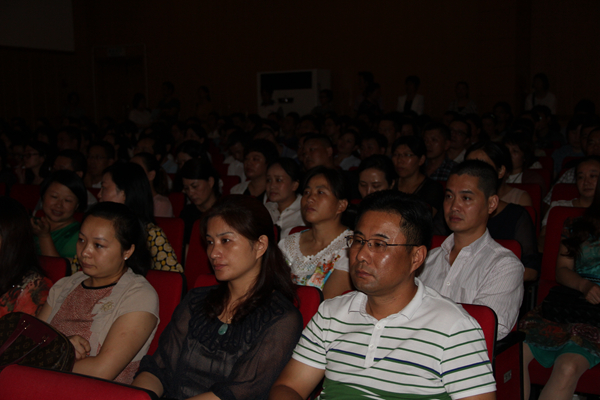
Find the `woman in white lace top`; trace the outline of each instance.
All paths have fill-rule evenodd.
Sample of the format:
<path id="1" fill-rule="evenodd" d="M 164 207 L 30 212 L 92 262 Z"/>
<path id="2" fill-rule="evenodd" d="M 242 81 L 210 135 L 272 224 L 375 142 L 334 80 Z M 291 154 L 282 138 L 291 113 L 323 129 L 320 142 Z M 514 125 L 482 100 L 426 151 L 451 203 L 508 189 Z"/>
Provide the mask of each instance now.
<path id="1" fill-rule="evenodd" d="M 348 188 L 340 171 L 324 167 L 316 167 L 308 171 L 304 180 L 301 204 L 301 210 L 304 221 L 311 225 L 311 229 L 290 235 L 279 242 L 279 246 L 292 270 L 292 279 L 295 284 L 318 287 L 323 290 L 324 298 L 331 298 L 341 294 L 352 288 L 348 270 L 348 258 L 345 237 L 352 234 L 341 222 L 342 213 L 346 210 L 348 203 L 347 197 Z"/>

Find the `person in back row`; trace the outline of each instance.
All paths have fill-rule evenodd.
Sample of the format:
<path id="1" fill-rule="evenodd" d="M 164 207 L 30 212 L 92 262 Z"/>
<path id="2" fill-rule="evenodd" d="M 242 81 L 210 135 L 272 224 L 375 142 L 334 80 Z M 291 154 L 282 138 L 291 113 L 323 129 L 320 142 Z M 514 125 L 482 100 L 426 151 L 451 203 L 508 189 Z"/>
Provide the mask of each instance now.
<path id="1" fill-rule="evenodd" d="M 460 164 L 453 170 L 447 183 L 443 209 L 447 225 L 454 232 L 439 247 L 431 251 L 427 258 L 424 269 L 420 277 L 424 284 L 457 302 L 461 303 L 486 305 L 496 312 L 498 319 L 498 339 L 504 338 L 511 330 L 516 323 L 524 289 L 523 284 L 524 268 L 521 262 L 510 250 L 506 249 L 492 239 L 486 227 L 489 217 L 498 207 L 497 184 L 497 172 L 488 164 L 479 160 L 469 160 Z"/>
<path id="2" fill-rule="evenodd" d="M 322 399 L 412 399 L 423 398 L 487 400 L 494 399 L 495 385 L 491 366 L 487 354 L 483 332 L 476 321 L 467 314 L 464 309 L 424 285 L 415 275 L 425 260 L 432 237 L 431 214 L 426 205 L 413 196 L 393 191 L 380 191 L 367 196 L 360 204 L 355 232 L 346 238 L 349 251 L 351 278 L 357 290 L 322 303 L 318 311 L 306 327 L 290 361 L 274 385 L 269 398 L 274 400 L 307 398 L 324 377 Z"/>
<path id="3" fill-rule="evenodd" d="M 448 128 L 444 124 L 432 122 L 426 125 L 423 130 L 423 139 L 427 150 L 426 154 L 425 173 L 430 179 L 437 181 L 447 181 L 450 172 L 456 163 L 447 157 L 447 152 L 450 146 L 450 133 Z"/>
<path id="4" fill-rule="evenodd" d="M 142 167 L 133 163 L 120 163 L 113 165 L 104 171 L 101 183 L 102 187 L 99 194 L 100 202 L 114 202 L 124 204 L 130 208 L 137 216 L 146 229 L 148 246 L 152 257 L 152 269 L 183 272 L 183 267 L 177 260 L 177 256 L 164 232 L 155 223 L 153 212 L 154 206 L 149 182 Z M 82 269 L 77 256 L 72 259 L 71 266 L 73 271 Z"/>

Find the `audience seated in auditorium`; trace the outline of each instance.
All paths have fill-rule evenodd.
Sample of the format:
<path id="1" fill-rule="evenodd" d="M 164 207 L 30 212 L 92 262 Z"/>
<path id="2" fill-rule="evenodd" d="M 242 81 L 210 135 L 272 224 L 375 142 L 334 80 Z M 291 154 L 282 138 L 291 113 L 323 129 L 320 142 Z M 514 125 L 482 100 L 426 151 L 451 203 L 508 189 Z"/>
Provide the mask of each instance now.
<path id="1" fill-rule="evenodd" d="M 523 283 L 524 269 L 523 265 L 513 252 L 503 247 L 492 239 L 486 227 L 489 216 L 496 210 L 499 200 L 497 194 L 497 171 L 487 163 L 477 160 L 469 160 L 458 165 L 453 171 L 447 183 L 444 204 L 444 215 L 447 225 L 454 232 L 439 247 L 431 251 L 427 258 L 423 271 L 419 278 L 428 286 L 454 301 L 461 303 L 486 305 L 494 310 L 498 318 L 498 339 L 505 338 L 516 323 L 524 291 Z"/>
<path id="2" fill-rule="evenodd" d="M 333 161 L 335 166 L 345 171 L 349 170 L 356 167 L 360 164 L 360 159 L 355 156 L 360 139 L 359 134 L 352 130 L 347 130 L 338 139 L 336 148 L 337 152 Z"/>
<path id="3" fill-rule="evenodd" d="M 391 156 L 392 154 L 391 148 L 392 144 L 400 134 L 400 122 L 397 115 L 392 113 L 384 115 L 379 121 L 378 126 L 378 133 L 382 135 L 386 138 L 388 145 L 385 155 Z"/>
<path id="4" fill-rule="evenodd" d="M 435 181 L 447 181 L 451 170 L 457 164 L 447 157 L 447 152 L 450 146 L 450 131 L 445 125 L 433 122 L 426 125 L 423 129 L 423 137 L 426 149 L 425 175 Z"/>
<path id="5" fill-rule="evenodd" d="M 273 143 L 277 148 L 279 156 L 282 157 L 294 158 L 298 155 L 295 151 L 288 147 L 284 144 L 278 142 L 277 132 L 270 128 L 264 127 L 257 130 L 253 137 L 254 140 L 261 139 L 265 139 Z"/>
<path id="6" fill-rule="evenodd" d="M 102 141 L 103 142 L 97 142 L 91 145 L 88 151 L 87 162 L 87 172 L 84 178 L 85 186 L 89 188 L 101 188 L 101 182 L 104 170 L 112 165 L 115 161 L 115 153 L 114 148 L 110 143 Z"/>
<path id="7" fill-rule="evenodd" d="M 548 107 L 543 105 L 536 105 L 531 111 L 534 117 L 535 127 L 535 131 L 534 140 L 536 149 L 552 149 L 556 147 L 555 142 L 561 145 L 564 143 L 564 138 L 553 122 L 552 119 L 552 113 Z"/>
<path id="8" fill-rule="evenodd" d="M 67 149 L 60 152 L 58 154 L 54 161 L 52 169 L 53 172 L 63 170 L 67 170 L 72 171 L 82 179 L 86 175 L 87 169 L 87 164 L 86 157 L 79 151 Z M 98 201 L 95 195 L 86 189 L 87 195 L 87 205 L 88 207 L 94 204 Z"/>
<path id="9" fill-rule="evenodd" d="M 131 108 L 128 115 L 128 119 L 136 124 L 138 129 L 143 129 L 149 127 L 152 123 L 152 115 L 150 111 L 147 106 L 146 98 L 144 94 L 138 92 L 134 96 L 131 103 Z"/>
<path id="10" fill-rule="evenodd" d="M 469 98 L 469 87 L 468 83 L 464 81 L 461 81 L 456 84 L 455 88 L 455 92 L 456 98 L 448 105 L 448 110 L 459 114 L 464 115 L 477 112 L 477 107 L 474 101 Z"/>
<path id="11" fill-rule="evenodd" d="M 33 230 L 37 254 L 47 256 L 71 258 L 75 256 L 80 224 L 76 219 L 74 215 L 76 211 L 83 212 L 87 207 L 87 194 L 81 178 L 71 171 L 64 170 L 52 173 L 44 182 L 41 187 L 41 198 L 44 215 L 40 218 L 36 217 L 31 218 L 31 225 Z"/>
<path id="12" fill-rule="evenodd" d="M 135 163 L 117 163 L 106 169 L 102 178 L 102 187 L 99 194 L 100 202 L 114 202 L 124 204 L 136 214 L 140 222 L 145 228 L 147 235 L 147 243 L 152 259 L 152 269 L 183 272 L 183 267 L 178 261 L 175 253 L 163 230 L 156 225 L 153 213 L 154 207 L 150 185 L 143 168 Z M 81 270 L 81 264 L 77 257 L 72 260 L 71 267 L 73 271 Z"/>
<path id="13" fill-rule="evenodd" d="M 222 198 L 203 218 L 202 232 L 207 244 L 207 253 L 219 282 L 218 286 L 193 289 L 179 305 L 161 336 L 158 349 L 153 355 L 144 357 L 133 385 L 151 390 L 161 397 L 183 399 L 199 396 L 206 398 L 266 399 L 273 383 L 289 359 L 302 331 L 302 316 L 294 306 L 295 290 L 290 278 L 290 270 L 275 242 L 271 218 L 261 202 L 248 196 L 235 195 Z"/>
<path id="14" fill-rule="evenodd" d="M 313 115 L 320 116 L 324 116 L 330 114 L 334 112 L 333 95 L 333 91 L 329 89 L 324 89 L 319 92 L 319 105 L 315 106 L 311 112 Z"/>
<path id="15" fill-rule="evenodd" d="M 500 200 L 504 202 L 518 204 L 522 206 L 532 206 L 532 200 L 530 195 L 525 191 L 511 186 L 507 184 L 507 179 L 513 169 L 512 160 L 514 159 L 506 146 L 502 144 L 490 141 L 483 141 L 470 146 L 467 150 L 466 159 L 477 159 L 485 162 L 494 167 L 498 173 L 499 185 L 497 192 Z"/>
<path id="16" fill-rule="evenodd" d="M 380 154 L 376 154 L 364 159 L 361 163 L 357 171 L 358 173 L 358 188 L 361 198 L 365 198 L 368 194 L 379 191 L 392 189 L 396 186 L 397 176 L 393 163 L 387 156 Z"/>
<path id="17" fill-rule="evenodd" d="M 423 172 L 423 167 L 425 163 L 427 150 L 424 141 L 420 137 L 414 136 L 405 136 L 396 140 L 393 145 L 393 156 L 392 158 L 397 176 L 398 176 L 396 188 L 403 193 L 414 194 L 431 207 L 433 215 L 442 209 L 444 193 L 442 186 L 437 182 L 426 176 Z"/>
<path id="18" fill-rule="evenodd" d="M 584 155 L 581 146 L 581 140 L 580 136 L 582 125 L 586 117 L 583 115 L 575 115 L 568 123 L 566 129 L 567 139 L 567 143 L 552 153 L 552 157 L 554 162 L 554 177 L 557 178 L 563 167 L 562 164 L 566 157 L 583 157 Z"/>
<path id="19" fill-rule="evenodd" d="M 459 398 L 485 400 L 494 399 L 495 386 L 492 367 L 487 355 L 483 333 L 477 322 L 459 306 L 428 287 L 415 276 L 417 269 L 423 265 L 431 239 L 431 216 L 424 204 L 411 196 L 392 191 L 384 191 L 368 195 L 361 204 L 355 233 L 347 238 L 352 280 L 357 290 L 323 303 L 303 333 L 290 361 L 275 383 L 269 397 L 273 400 L 307 398 L 324 377 L 321 398 L 367 398 L 380 399 L 403 398 L 449 398 L 457 393 Z"/>
<path id="20" fill-rule="evenodd" d="M 505 146 L 490 141 L 473 144 L 467 151 L 466 160 L 480 160 L 490 165 L 497 171 L 499 188 L 497 192 L 499 199 L 497 208 L 490 216 L 487 223 L 487 227 L 491 237 L 496 240 L 516 240 L 521 245 L 521 260 L 525 268 L 524 281 L 533 281 L 537 279 L 541 266 L 541 257 L 537 249 L 536 229 L 528 211 L 517 202 L 509 201 L 513 199 L 522 200 L 525 196 L 531 206 L 531 199 L 527 192 L 516 188 L 512 188 L 505 183 L 506 171 L 510 171 L 511 166 L 509 153 Z"/>
<path id="21" fill-rule="evenodd" d="M 582 150 L 585 156 L 600 156 L 600 122 L 598 119 L 594 119 L 582 125 L 580 136 Z M 555 182 L 555 185 L 559 183 L 569 183 L 573 184 L 576 183 L 576 168 L 573 166 L 564 171 Z M 551 202 L 553 188 L 548 191 L 543 200 L 544 205 L 549 206 Z"/>
<path id="22" fill-rule="evenodd" d="M 64 126 L 59 129 L 57 135 L 57 150 L 61 151 L 69 149 L 71 150 L 82 151 L 82 135 L 81 131 L 77 128 L 72 126 Z"/>
<path id="23" fill-rule="evenodd" d="M 504 139 L 504 143 L 510 153 L 512 165 L 512 169 L 506 179 L 506 183 L 518 183 L 536 184 L 541 187 L 542 193 L 546 193 L 548 188 L 544 179 L 536 171 L 536 169 L 541 169 L 541 164 L 537 162 L 534 152 L 534 145 L 529 135 L 524 131 L 509 133 Z"/>
<path id="24" fill-rule="evenodd" d="M 152 193 L 154 208 L 154 217 L 174 217 L 172 204 L 167 196 L 168 192 L 168 177 L 165 170 L 161 167 L 159 162 L 156 157 L 151 154 L 146 152 L 138 153 L 131 159 L 131 162 L 140 165 L 144 170 L 148 179 Z"/>
<path id="25" fill-rule="evenodd" d="M 271 215 L 274 224 L 278 226 L 280 230 L 280 237 L 285 238 L 294 227 L 306 225 L 302 218 L 301 207 L 301 202 L 302 196 L 299 191 L 302 180 L 302 173 L 301 168 L 296 162 L 289 158 L 279 158 L 271 163 L 267 171 L 266 189 L 268 201 L 265 206 Z"/>
<path id="26" fill-rule="evenodd" d="M 307 171 L 317 166 L 323 166 L 329 168 L 334 168 L 333 157 L 333 146 L 330 140 L 327 136 L 320 134 L 312 134 L 305 137 L 302 147 L 302 162 L 305 170 Z"/>
<path id="27" fill-rule="evenodd" d="M 420 80 L 418 76 L 411 75 L 413 76 L 407 76 L 405 80 L 405 90 L 406 94 L 399 97 L 396 110 L 399 112 L 407 112 L 412 111 L 419 115 L 423 114 L 424 108 L 424 96 L 417 93 L 420 85 Z"/>
<path id="28" fill-rule="evenodd" d="M 328 136 L 333 144 L 337 142 L 341 133 L 342 126 L 341 119 L 334 115 L 330 114 L 325 117 L 322 127 L 322 133 Z"/>
<path id="29" fill-rule="evenodd" d="M 12 198 L 2 196 L 0 200 L 0 317 L 12 312 L 22 312 L 35 316 L 45 302 L 52 283 L 49 279 L 45 277 L 39 263 L 34 244 L 34 240 L 28 214 L 24 207 Z"/>
<path id="30" fill-rule="evenodd" d="M 186 162 L 180 171 L 179 175 L 182 179 L 183 183 L 183 191 L 190 203 L 185 205 L 179 216 L 185 222 L 184 243 L 189 243 L 194 222 L 202 217 L 214 204 L 221 195 L 219 184 L 219 174 L 209 162 L 198 159 L 194 159 Z"/>
<path id="31" fill-rule="evenodd" d="M 362 136 L 360 146 L 360 158 L 363 160 L 373 155 L 385 155 L 387 148 L 387 140 L 385 136 L 377 132 L 369 133 Z"/>
<path id="32" fill-rule="evenodd" d="M 255 197 L 266 203 L 266 175 L 268 165 L 279 157 L 277 147 L 271 142 L 265 139 L 257 139 L 248 143 L 244 149 L 244 172 L 248 180 L 235 185 L 230 192 L 232 194 L 243 194 Z"/>
<path id="33" fill-rule="evenodd" d="M 158 297 L 154 289 L 144 277 L 151 264 L 151 257 L 145 244 L 146 234 L 134 213 L 124 205 L 113 203 L 98 203 L 91 208 L 82 224 L 77 247 L 77 254 L 83 269 L 71 276 L 59 280 L 51 289 L 47 300 L 38 317 L 68 336 L 75 349 L 76 359 L 73 372 L 128 384 L 132 382 L 140 361 L 148 350 L 158 324 Z"/>
<path id="34" fill-rule="evenodd" d="M 469 145 L 471 141 L 471 127 L 461 115 L 449 124 L 450 134 L 450 144 L 446 153 L 447 157 L 457 163 L 464 161 L 466 149 Z"/>
<path id="35" fill-rule="evenodd" d="M 552 202 L 541 223 L 541 228 L 538 240 L 539 251 L 543 251 L 546 232 L 546 226 L 548 221 L 548 217 L 551 209 L 557 206 L 570 207 L 579 207 L 588 208 L 592 203 L 594 196 L 595 190 L 600 172 L 600 156 L 588 156 L 580 160 L 575 171 L 577 189 L 579 194 L 578 198 L 557 200 Z"/>
<path id="36" fill-rule="evenodd" d="M 18 183 L 25 184 L 31 184 L 40 185 L 48 175 L 50 169 L 49 167 L 52 156 L 50 155 L 51 150 L 48 144 L 38 141 L 32 141 L 25 146 L 23 156 L 23 163 L 14 170 L 18 179 Z"/>
<path id="37" fill-rule="evenodd" d="M 600 361 L 600 334 L 598 326 L 590 321 L 589 314 L 598 312 L 585 306 L 600 304 L 600 289 L 597 282 L 600 278 L 599 268 L 600 186 L 596 186 L 593 202 L 581 218 L 565 220 L 563 234 L 556 264 L 556 280 L 561 286 L 552 289 L 547 298 L 555 298 L 546 310 L 540 305 L 525 316 L 520 323 L 520 329 L 527 334 L 523 348 L 524 385 L 525 399 L 529 398 L 530 385 L 528 369 L 528 365 L 534 358 L 545 368 L 553 367 L 552 372 L 539 397 L 540 400 L 575 399 L 573 395 L 579 378 L 588 370 L 596 366 Z"/>
<path id="38" fill-rule="evenodd" d="M 325 298 L 331 298 L 343 293 L 351 288 L 348 267 L 347 249 L 344 238 L 352 232 L 341 223 L 342 216 L 348 205 L 348 188 L 343 176 L 339 171 L 322 166 L 318 166 L 308 171 L 304 179 L 301 206 L 303 220 L 310 225 L 311 229 L 296 233 L 282 238 L 279 245 L 292 271 L 292 278 L 295 284 L 321 288 Z"/>
<path id="39" fill-rule="evenodd" d="M 533 78 L 532 86 L 533 90 L 527 97 L 525 101 L 525 110 L 532 110 L 534 106 L 541 105 L 548 107 L 552 114 L 556 114 L 557 109 L 556 106 L 556 97 L 553 93 L 549 92 L 549 86 L 550 88 L 549 80 L 546 74 L 542 73 L 537 73 Z"/>

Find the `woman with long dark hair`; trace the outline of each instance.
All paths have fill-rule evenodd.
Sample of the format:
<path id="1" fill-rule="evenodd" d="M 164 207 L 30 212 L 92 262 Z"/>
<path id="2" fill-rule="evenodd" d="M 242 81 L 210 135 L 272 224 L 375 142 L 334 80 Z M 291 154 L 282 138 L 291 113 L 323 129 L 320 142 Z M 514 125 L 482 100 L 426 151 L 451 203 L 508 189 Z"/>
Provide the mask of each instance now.
<path id="1" fill-rule="evenodd" d="M 45 303 L 49 288 L 53 285 L 50 280 L 45 278 L 36 255 L 32 229 L 27 212 L 20 203 L 10 197 L 0 197 L 0 317 L 8 313 L 18 311 L 33 315 L 37 314 L 41 307 Z"/>
<path id="2" fill-rule="evenodd" d="M 154 213 L 154 205 L 150 185 L 143 168 L 139 165 L 132 163 L 117 163 L 109 167 L 104 171 L 101 183 L 102 186 L 99 195 L 100 202 L 114 202 L 124 204 L 130 208 L 136 215 L 145 228 L 148 235 L 147 245 L 150 250 L 153 262 L 152 269 L 183 272 L 183 267 L 177 260 L 176 254 L 162 229 L 155 224 Z M 81 269 L 76 256 L 72 263 L 72 270 Z"/>
<path id="3" fill-rule="evenodd" d="M 220 199 L 203 217 L 202 232 L 207 244 L 207 251 L 219 286 L 193 289 L 178 307 L 160 339 L 159 349 L 153 355 L 144 358 L 134 385 L 152 390 L 160 397 L 183 399 L 204 394 L 204 398 L 266 399 L 273 383 L 289 359 L 302 330 L 302 317 L 293 304 L 295 293 L 289 268 L 275 242 L 271 219 L 262 202 L 249 196 L 233 195 Z"/>
<path id="4" fill-rule="evenodd" d="M 135 155 L 131 160 L 131 162 L 138 164 L 144 169 L 149 181 L 152 193 L 155 217 L 174 217 L 172 205 L 167 195 L 168 193 L 168 177 L 166 173 L 155 156 L 149 153 L 143 152 Z"/>
<path id="5" fill-rule="evenodd" d="M 282 157 L 271 163 L 267 170 L 267 177 L 266 190 L 268 201 L 265 205 L 272 217 L 274 224 L 280 228 L 281 232 L 281 237 L 286 237 L 294 227 L 305 225 L 301 212 L 301 200 L 302 196 L 298 193 L 302 177 L 302 171 L 300 166 L 290 158 Z"/>

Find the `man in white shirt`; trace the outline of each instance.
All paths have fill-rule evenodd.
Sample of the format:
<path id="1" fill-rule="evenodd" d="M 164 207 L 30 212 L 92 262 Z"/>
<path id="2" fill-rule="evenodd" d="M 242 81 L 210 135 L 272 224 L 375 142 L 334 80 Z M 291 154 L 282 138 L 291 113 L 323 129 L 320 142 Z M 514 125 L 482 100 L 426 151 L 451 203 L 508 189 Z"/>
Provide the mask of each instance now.
<path id="1" fill-rule="evenodd" d="M 506 249 L 492 239 L 486 227 L 489 216 L 496 210 L 499 200 L 497 193 L 497 172 L 487 163 L 477 160 L 469 160 L 458 165 L 451 174 L 447 182 L 444 204 L 444 215 L 446 222 L 453 233 L 443 242 L 442 246 L 431 251 L 427 258 L 423 272 L 419 277 L 425 284 L 458 303 L 479 304 L 488 306 L 496 312 L 498 319 L 498 339 L 504 338 L 512 329 L 516 322 L 523 295 L 523 280 L 524 268 L 521 262 L 510 250 Z"/>
<path id="2" fill-rule="evenodd" d="M 415 277 L 416 270 L 423 264 L 431 238 L 431 215 L 426 205 L 413 196 L 390 190 L 373 193 L 362 200 L 358 213 L 358 222 L 353 235 L 347 238 L 349 248 L 350 274 L 357 290 L 322 302 L 317 313 L 306 327 L 290 361 L 272 388 L 269 399 L 306 399 L 320 381 L 325 377 L 321 398 L 383 399 L 398 398 L 431 398 L 485 400 L 495 399 L 495 385 L 482 331 L 477 322 L 460 307 L 426 286 Z"/>

